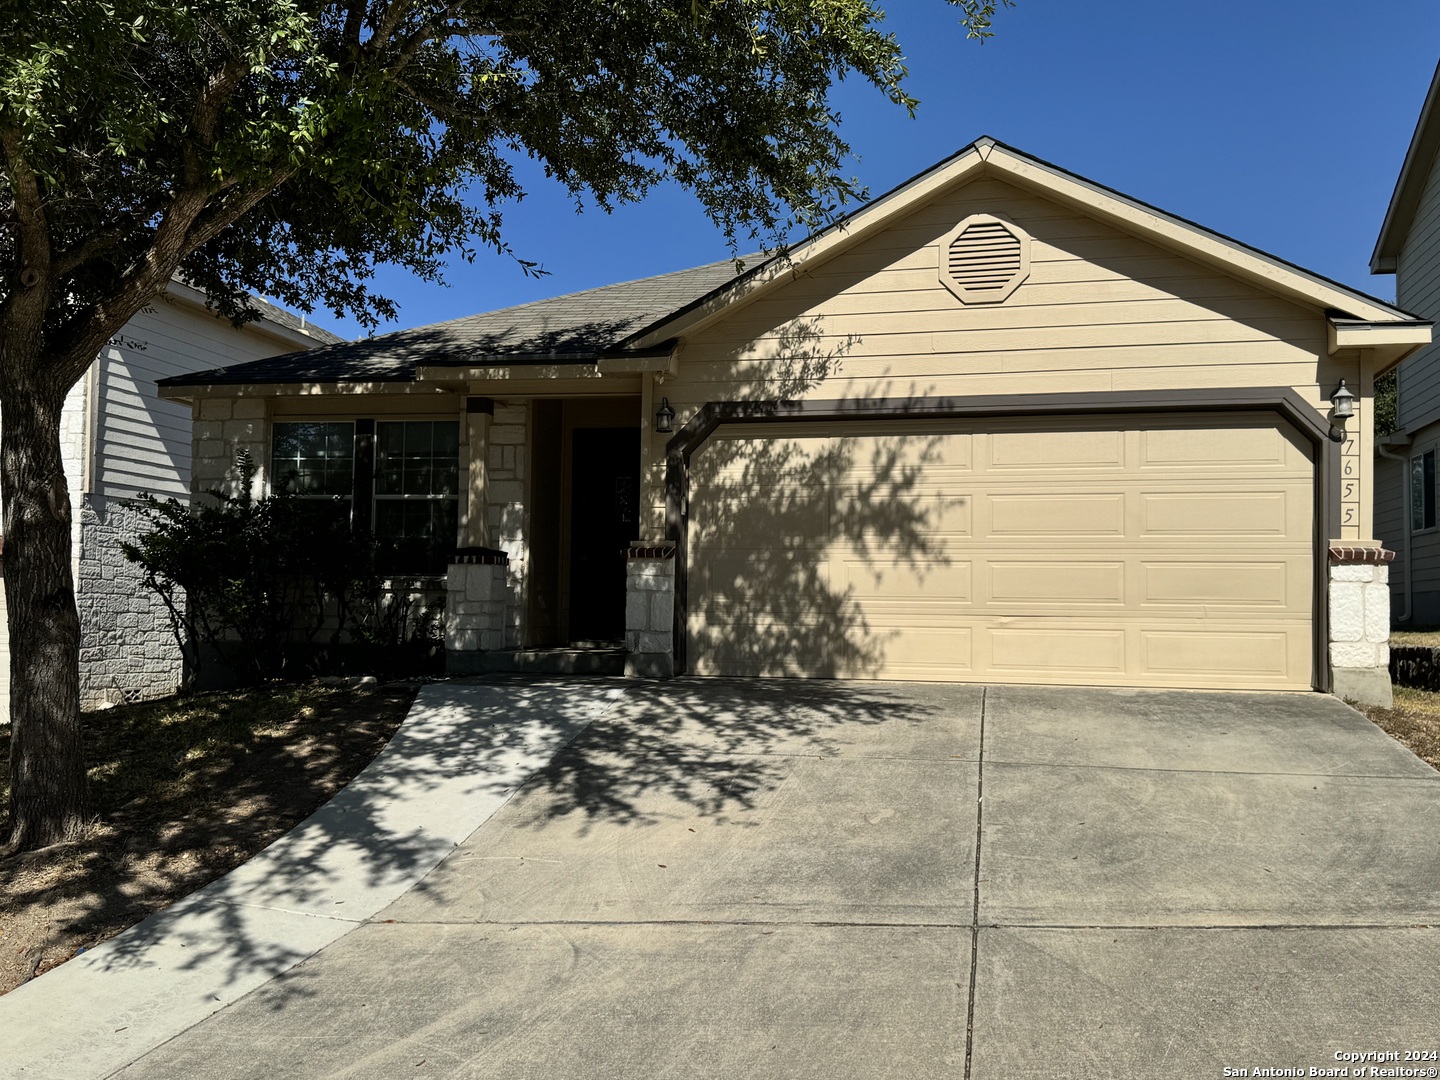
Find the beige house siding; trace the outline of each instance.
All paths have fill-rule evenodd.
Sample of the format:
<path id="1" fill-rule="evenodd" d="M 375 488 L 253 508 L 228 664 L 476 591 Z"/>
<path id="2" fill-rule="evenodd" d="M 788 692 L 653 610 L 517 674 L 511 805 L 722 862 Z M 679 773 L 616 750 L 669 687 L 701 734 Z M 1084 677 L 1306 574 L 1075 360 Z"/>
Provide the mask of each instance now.
<path id="1" fill-rule="evenodd" d="M 1397 302 L 1401 307 L 1427 318 L 1440 318 L 1440 171 L 1432 162 L 1421 200 L 1399 256 L 1396 282 Z M 1397 424 L 1401 430 L 1417 429 L 1440 419 L 1440 341 L 1423 348 L 1401 364 L 1398 376 L 1399 390 Z"/>
<path id="2" fill-rule="evenodd" d="M 983 178 L 937 197 L 882 234 L 806 271 L 785 287 L 703 328 L 686 340 L 676 376 L 661 378 L 653 393 L 667 395 L 681 425 L 695 409 L 712 400 L 787 398 L 851 399 L 1242 387 L 1293 387 L 1322 413 L 1340 377 L 1362 392 L 1359 358 L 1353 353 L 1328 357 L 1324 313 L 1286 301 L 1000 180 Z M 1032 237 L 1030 277 L 1003 304 L 966 306 L 938 281 L 939 242 L 958 220 L 982 212 L 1012 221 Z M 645 503 L 650 536 L 663 536 L 663 435 L 650 437 Z M 1358 486 L 1344 540 L 1370 536 L 1370 460 L 1352 453 Z"/>

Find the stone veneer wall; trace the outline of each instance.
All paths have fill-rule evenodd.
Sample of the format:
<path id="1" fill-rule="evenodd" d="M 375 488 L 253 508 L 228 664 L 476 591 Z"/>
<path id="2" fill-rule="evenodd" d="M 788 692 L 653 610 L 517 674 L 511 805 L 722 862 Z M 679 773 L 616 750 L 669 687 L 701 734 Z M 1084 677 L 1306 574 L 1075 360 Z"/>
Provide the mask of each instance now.
<path id="1" fill-rule="evenodd" d="M 262 496 L 269 456 L 269 439 L 265 400 L 259 399 L 231 398 L 205 398 L 198 401 L 193 411 L 192 471 L 191 492 L 194 499 L 218 490 L 231 494 L 238 493 L 239 470 L 236 463 L 241 450 L 248 450 L 257 469 L 251 492 L 256 497 Z"/>
<path id="2" fill-rule="evenodd" d="M 81 548 L 76 595 L 81 627 L 80 668 L 81 706 L 87 708 L 152 699 L 172 694 L 179 688 L 183 672 L 183 660 L 164 604 L 156 594 L 144 586 L 142 570 L 125 559 L 120 544 L 136 538 L 151 526 L 133 502 L 92 495 L 85 499 L 80 518 Z"/>
<path id="3" fill-rule="evenodd" d="M 1379 547 L 1331 547 L 1330 552 L 1329 585 L 1329 656 L 1332 678 L 1332 692 L 1343 699 L 1363 704 L 1388 706 L 1393 702 L 1389 668 L 1390 596 L 1388 584 L 1388 565 L 1395 553 Z"/>
<path id="4" fill-rule="evenodd" d="M 671 678 L 675 672 L 674 627 L 675 599 L 675 549 L 668 545 L 633 545 L 627 553 L 626 622 L 625 644 L 626 656 L 625 670 L 627 675 L 648 678 Z"/>

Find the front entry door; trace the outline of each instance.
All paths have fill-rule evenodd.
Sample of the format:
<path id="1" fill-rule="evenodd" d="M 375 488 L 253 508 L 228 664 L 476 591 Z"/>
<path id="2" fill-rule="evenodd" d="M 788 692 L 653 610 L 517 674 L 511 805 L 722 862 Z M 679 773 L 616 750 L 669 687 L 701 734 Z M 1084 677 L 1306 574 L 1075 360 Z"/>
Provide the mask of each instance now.
<path id="1" fill-rule="evenodd" d="M 624 637 L 626 564 L 625 549 L 638 535 L 640 429 L 634 426 L 621 428 L 576 428 L 573 432 L 570 581 L 570 637 L 572 641 L 618 641 Z"/>

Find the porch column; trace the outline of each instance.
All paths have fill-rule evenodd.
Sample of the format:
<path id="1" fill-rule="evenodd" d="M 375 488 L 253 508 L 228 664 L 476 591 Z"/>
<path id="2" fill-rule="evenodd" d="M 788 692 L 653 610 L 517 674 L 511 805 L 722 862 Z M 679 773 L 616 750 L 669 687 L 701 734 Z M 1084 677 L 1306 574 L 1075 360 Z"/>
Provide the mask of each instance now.
<path id="1" fill-rule="evenodd" d="M 1343 699 L 1366 705 L 1391 706 L 1392 688 L 1389 667 L 1390 597 L 1387 572 L 1395 553 L 1377 545 L 1357 546 L 1332 545 L 1329 551 L 1329 656 L 1332 678 L 1332 692 Z"/>
<path id="2" fill-rule="evenodd" d="M 673 677 L 675 673 L 674 629 L 676 550 L 671 543 L 649 544 L 638 542 L 629 547 L 627 554 L 625 661 L 625 674 L 634 677 L 661 679 Z"/>
<path id="3" fill-rule="evenodd" d="M 503 551 L 472 549 L 468 552 L 453 556 L 448 567 L 445 623 L 446 673 L 453 675 L 477 674 L 484 670 L 482 652 L 503 649 L 506 643 L 507 571 L 508 558 Z"/>
<path id="4" fill-rule="evenodd" d="M 460 546 L 464 548 L 489 547 L 488 500 L 488 466 L 489 434 L 494 412 L 494 402 L 492 398 L 471 396 L 466 398 L 466 428 L 468 448 L 465 512 L 461 529 Z"/>

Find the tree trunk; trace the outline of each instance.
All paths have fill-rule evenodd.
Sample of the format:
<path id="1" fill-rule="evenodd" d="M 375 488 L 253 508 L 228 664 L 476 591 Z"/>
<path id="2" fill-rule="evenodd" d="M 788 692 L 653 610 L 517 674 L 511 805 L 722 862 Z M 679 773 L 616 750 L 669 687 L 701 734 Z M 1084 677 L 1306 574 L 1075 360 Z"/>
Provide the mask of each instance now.
<path id="1" fill-rule="evenodd" d="M 15 394 L 16 368 L 5 371 L 6 406 L 0 418 L 0 482 L 4 505 L 3 569 L 11 648 L 10 849 L 29 850 L 76 837 L 86 821 L 86 776 L 80 719 L 78 670 L 79 630 L 71 562 L 71 510 L 59 439 L 63 390 L 32 384 Z"/>

